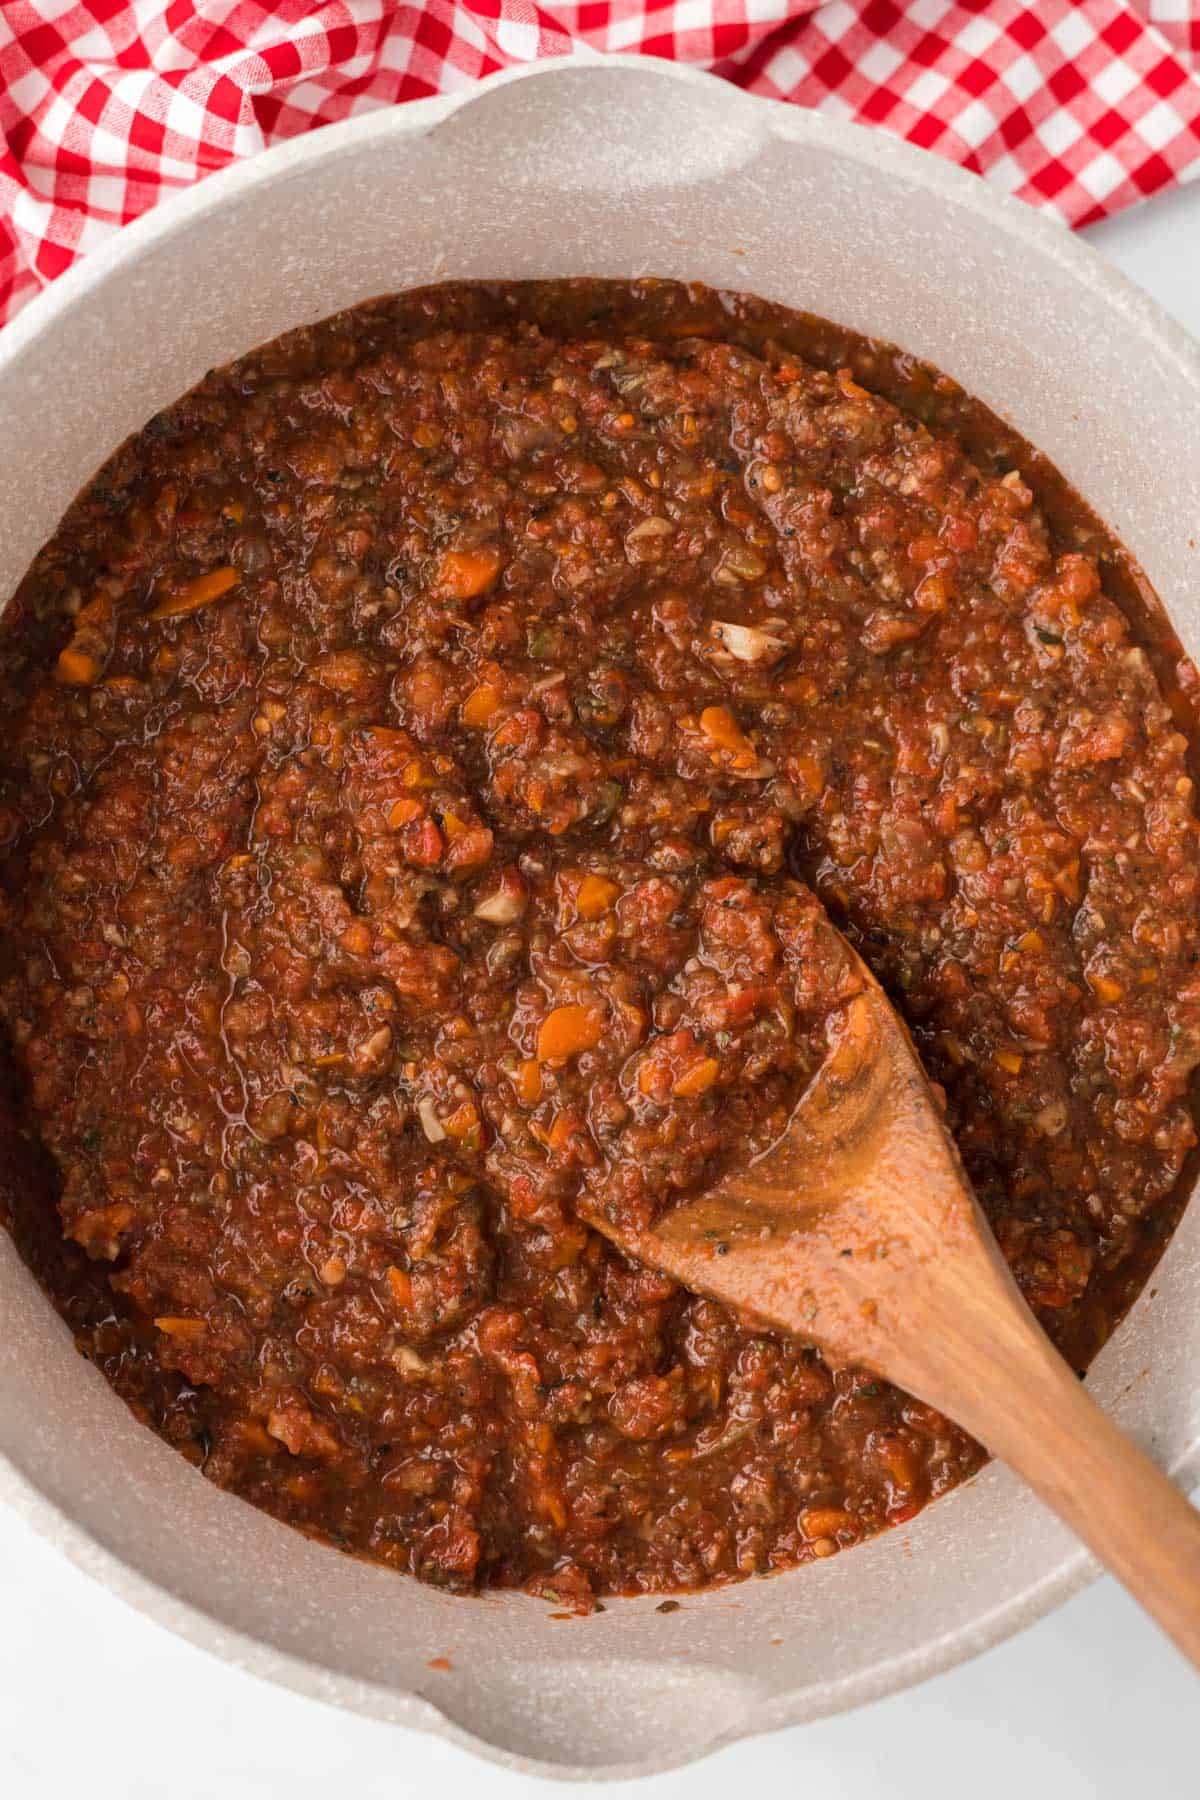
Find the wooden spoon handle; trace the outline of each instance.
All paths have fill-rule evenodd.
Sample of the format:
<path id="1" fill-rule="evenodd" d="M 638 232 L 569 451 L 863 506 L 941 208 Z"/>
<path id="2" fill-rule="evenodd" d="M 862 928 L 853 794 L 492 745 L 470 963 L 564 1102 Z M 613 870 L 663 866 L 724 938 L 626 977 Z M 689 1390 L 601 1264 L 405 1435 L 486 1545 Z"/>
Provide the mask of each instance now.
<path id="1" fill-rule="evenodd" d="M 1048 1428 L 1057 1434 L 1057 1444 L 1039 1443 L 1032 1436 L 1001 1453 L 1096 1554 L 1170 1636 L 1180 1650 L 1200 1670 L 1200 1515 L 1159 1469 L 1123 1435 L 1063 1364 L 1060 1378 L 1064 1391 L 1045 1401 Z"/>
<path id="2" fill-rule="evenodd" d="M 1105 1415 L 1024 1308 L 1013 1289 L 1010 1303 L 981 1322 L 978 1313 L 951 1371 L 930 1369 L 927 1379 L 917 1378 L 926 1398 L 960 1422 L 1029 1483 L 1158 1622 L 1184 1654 L 1200 1669 L 1200 1513 Z"/>

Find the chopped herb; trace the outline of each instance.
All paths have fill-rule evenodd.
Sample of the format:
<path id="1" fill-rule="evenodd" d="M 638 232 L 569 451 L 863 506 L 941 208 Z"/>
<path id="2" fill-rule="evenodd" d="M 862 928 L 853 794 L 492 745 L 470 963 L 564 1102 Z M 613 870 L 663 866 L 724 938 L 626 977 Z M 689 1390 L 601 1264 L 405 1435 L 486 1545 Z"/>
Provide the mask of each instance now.
<path id="1" fill-rule="evenodd" d="M 533 660 L 550 660 L 561 654 L 564 643 L 564 637 L 561 628 L 551 625 L 532 626 L 527 633 L 527 653 Z"/>

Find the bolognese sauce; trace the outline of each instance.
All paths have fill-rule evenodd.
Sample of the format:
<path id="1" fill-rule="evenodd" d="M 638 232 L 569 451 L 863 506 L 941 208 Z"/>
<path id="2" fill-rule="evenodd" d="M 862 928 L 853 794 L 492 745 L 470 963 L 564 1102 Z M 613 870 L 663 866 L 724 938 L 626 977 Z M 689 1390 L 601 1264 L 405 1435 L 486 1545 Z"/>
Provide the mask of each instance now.
<path id="1" fill-rule="evenodd" d="M 1038 461 L 949 382 L 894 351 L 743 298 L 658 282 L 448 286 L 374 303 L 284 338 L 209 377 L 122 448 L 80 497 L 18 591 L 0 633 L 3 1016 L 19 1130 L 42 1172 L 10 1200 L 16 1236 L 85 1350 L 138 1413 L 219 1485 L 344 1548 L 457 1590 L 520 1585 L 585 1610 L 606 1592 L 674 1592 L 822 1558 L 914 1513 L 979 1466 L 981 1450 L 935 1411 L 625 1259 L 586 1222 L 598 1213 L 639 1224 L 780 1135 L 824 1046 L 824 1019 L 855 982 L 828 912 L 885 984 L 940 1086 L 968 1172 L 1029 1303 L 1082 1367 L 1165 1231 L 1194 1131 L 1187 1084 L 1200 1052 L 1198 850 L 1188 733 L 1192 670 L 1135 616 L 1127 561 Z"/>

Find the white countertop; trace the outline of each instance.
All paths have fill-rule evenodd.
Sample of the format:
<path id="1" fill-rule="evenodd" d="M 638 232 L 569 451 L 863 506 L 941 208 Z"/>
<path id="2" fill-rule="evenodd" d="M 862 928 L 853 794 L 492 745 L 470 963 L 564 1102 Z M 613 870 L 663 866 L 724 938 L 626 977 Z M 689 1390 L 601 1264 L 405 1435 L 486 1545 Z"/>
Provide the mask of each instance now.
<path id="1" fill-rule="evenodd" d="M 231 1670 L 144 1619 L 90 1582 L 8 1512 L 0 1514 L 0 1793 L 17 1800 L 85 1795 L 92 1800 L 247 1800 L 325 1800 L 330 1792 L 351 1790 L 355 1800 L 389 1800 L 422 1787 L 479 1800 L 562 1790 L 487 1766 L 441 1741 L 342 1714 Z M 735 1746 L 690 1769 L 638 1783 L 603 1784 L 603 1792 L 644 1800 L 724 1795 L 731 1783 L 751 1792 L 802 1793 L 809 1800 L 1037 1800 L 1126 1800 L 1131 1790 L 1152 1800 L 1176 1800 L 1200 1792 L 1197 1678 L 1112 1581 L 1106 1579 L 1009 1643 L 917 1689 L 834 1720 Z M 1092 231 L 1091 240 L 1200 336 L 1200 182 Z"/>

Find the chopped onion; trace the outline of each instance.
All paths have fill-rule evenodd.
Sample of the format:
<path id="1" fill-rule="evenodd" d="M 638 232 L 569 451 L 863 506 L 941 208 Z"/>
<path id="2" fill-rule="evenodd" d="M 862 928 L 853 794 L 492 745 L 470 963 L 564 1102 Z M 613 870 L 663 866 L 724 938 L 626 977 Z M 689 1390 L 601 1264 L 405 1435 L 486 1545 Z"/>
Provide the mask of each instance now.
<path id="1" fill-rule="evenodd" d="M 473 916 L 491 923 L 502 925 L 514 922 L 521 914 L 523 907 L 520 898 L 502 887 L 479 902 L 473 910 Z"/>
<path id="2" fill-rule="evenodd" d="M 766 573 L 767 563 L 753 547 L 738 540 L 726 549 L 714 573 L 715 580 L 731 585 L 745 581 L 756 581 Z"/>
<path id="3" fill-rule="evenodd" d="M 669 519 L 659 516 L 651 516 L 642 521 L 628 532 L 626 542 L 639 542 L 670 534 L 674 531 L 675 526 Z"/>
<path id="4" fill-rule="evenodd" d="M 434 1099 L 427 1095 L 419 1101 L 417 1108 L 419 1118 L 428 1141 L 435 1144 L 445 1139 L 447 1134 L 441 1123 L 437 1113 Z"/>
<path id="5" fill-rule="evenodd" d="M 1068 1122 L 1068 1110 L 1065 1101 L 1059 1099 L 1050 1102 L 1034 1115 L 1033 1122 L 1040 1134 L 1046 1136 L 1057 1136 L 1064 1130 Z"/>
<path id="6" fill-rule="evenodd" d="M 787 648 L 784 641 L 771 635 L 759 628 L 725 621 L 714 621 L 711 628 L 713 633 L 734 658 L 748 664 L 755 664 L 766 659 L 774 659 Z"/>

